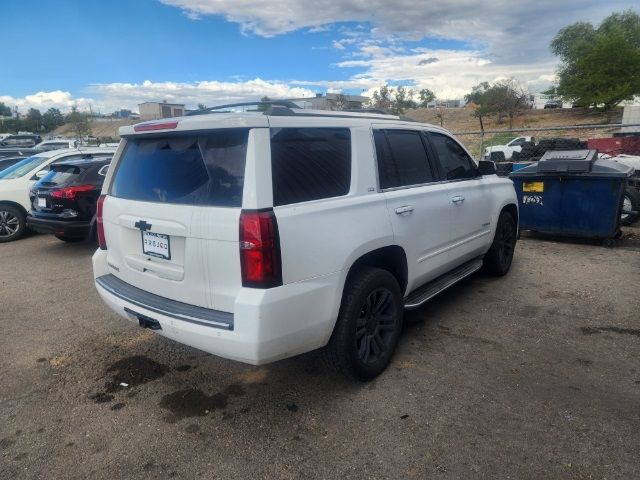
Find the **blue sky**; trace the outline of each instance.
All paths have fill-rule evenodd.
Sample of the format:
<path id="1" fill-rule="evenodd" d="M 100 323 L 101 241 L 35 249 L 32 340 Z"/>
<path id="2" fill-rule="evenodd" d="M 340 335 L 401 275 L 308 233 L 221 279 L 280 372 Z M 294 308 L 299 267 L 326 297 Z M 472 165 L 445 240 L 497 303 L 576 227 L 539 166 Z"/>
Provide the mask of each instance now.
<path id="1" fill-rule="evenodd" d="M 139 101 L 166 99 L 185 102 L 190 105 L 269 97 L 305 96 L 324 91 L 368 92 L 386 82 L 433 89 L 440 97 L 459 98 L 478 82 L 514 76 L 535 91 L 552 82 L 556 63 L 548 49 L 548 42 L 561 26 L 580 20 L 598 22 L 609 13 L 634 6 L 632 1 L 614 0 L 605 5 L 595 0 L 581 0 L 516 2 L 504 0 L 433 0 L 425 3 L 412 0 L 370 0 L 365 10 L 359 0 L 154 0 L 68 1 L 38 0 L 27 2 L 6 2 L 2 9 L 4 67 L 0 71 L 0 101 L 23 108 L 56 106 L 65 110 L 74 104 L 107 110 L 123 107 L 134 108 Z"/>

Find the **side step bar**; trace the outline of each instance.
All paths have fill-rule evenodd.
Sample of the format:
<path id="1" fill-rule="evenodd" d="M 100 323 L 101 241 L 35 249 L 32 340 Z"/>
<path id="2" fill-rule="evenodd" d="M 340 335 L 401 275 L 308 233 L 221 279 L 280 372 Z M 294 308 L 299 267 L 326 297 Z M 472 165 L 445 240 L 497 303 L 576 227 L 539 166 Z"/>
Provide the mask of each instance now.
<path id="1" fill-rule="evenodd" d="M 405 309 L 410 310 L 418 308 L 426 302 L 456 283 L 477 271 L 482 267 L 483 261 L 483 256 L 474 259 L 439 277 L 418 288 L 409 294 L 405 299 Z"/>

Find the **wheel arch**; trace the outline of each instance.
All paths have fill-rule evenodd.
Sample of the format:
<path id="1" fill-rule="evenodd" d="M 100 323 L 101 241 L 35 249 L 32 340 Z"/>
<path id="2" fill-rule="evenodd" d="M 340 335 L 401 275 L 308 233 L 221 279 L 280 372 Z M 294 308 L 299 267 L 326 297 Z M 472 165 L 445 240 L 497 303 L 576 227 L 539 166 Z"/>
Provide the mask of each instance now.
<path id="1" fill-rule="evenodd" d="M 505 212 L 510 213 L 513 217 L 516 222 L 517 227 L 519 224 L 519 214 L 517 205 L 513 203 L 509 203 L 505 205 L 501 209 L 500 213 Z M 518 230 L 519 232 L 519 227 Z"/>
<path id="2" fill-rule="evenodd" d="M 5 200 L 0 200 L 0 206 L 4 205 L 9 206 L 16 208 L 24 214 L 25 218 L 28 214 L 27 210 L 19 203 L 13 201 Z"/>
<path id="3" fill-rule="evenodd" d="M 406 254 L 403 248 L 397 245 L 388 245 L 370 251 L 362 255 L 354 261 L 348 271 L 343 289 L 358 270 L 364 266 L 380 268 L 390 272 L 397 280 L 403 295 L 404 295 L 408 282 L 408 267 Z"/>

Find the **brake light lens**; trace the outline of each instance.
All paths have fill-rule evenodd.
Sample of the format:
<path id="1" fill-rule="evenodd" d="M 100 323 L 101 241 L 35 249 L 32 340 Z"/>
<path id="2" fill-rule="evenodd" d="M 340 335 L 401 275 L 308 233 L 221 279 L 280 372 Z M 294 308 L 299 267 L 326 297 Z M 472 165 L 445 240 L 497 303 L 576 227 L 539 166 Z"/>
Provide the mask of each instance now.
<path id="1" fill-rule="evenodd" d="M 102 250 L 107 250 L 106 238 L 105 237 L 103 221 L 103 206 L 105 199 L 105 195 L 101 195 L 98 199 L 97 205 L 96 216 L 96 229 L 99 248 Z"/>
<path id="2" fill-rule="evenodd" d="M 138 124 L 134 126 L 134 132 L 142 132 L 159 130 L 174 129 L 177 127 L 178 123 L 176 120 L 172 122 L 150 123 L 144 123 Z"/>
<path id="3" fill-rule="evenodd" d="M 77 186 L 66 187 L 61 189 L 55 190 L 51 193 L 51 198 L 62 199 L 74 199 L 78 193 L 92 191 L 97 187 L 94 185 L 79 185 Z"/>
<path id="4" fill-rule="evenodd" d="M 242 211 L 240 217 L 240 233 L 239 237 L 242 283 L 243 287 L 262 288 L 270 288 L 282 285 L 282 272 L 279 236 L 276 218 L 273 210 L 263 211 Z"/>

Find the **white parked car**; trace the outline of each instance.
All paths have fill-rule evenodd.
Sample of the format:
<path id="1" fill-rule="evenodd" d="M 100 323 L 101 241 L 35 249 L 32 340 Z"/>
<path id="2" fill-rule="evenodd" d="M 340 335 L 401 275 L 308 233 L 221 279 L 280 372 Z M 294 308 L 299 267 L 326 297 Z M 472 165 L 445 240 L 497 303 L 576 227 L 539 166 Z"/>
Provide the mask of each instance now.
<path id="1" fill-rule="evenodd" d="M 271 362 L 325 346 L 326 357 L 342 372 L 360 379 L 371 379 L 387 367 L 401 331 L 404 308 L 416 308 L 446 288 L 483 267 L 492 274 L 503 275 L 509 270 L 517 238 L 518 208 L 512 181 L 497 177 L 492 162 L 475 163 L 464 147 L 446 130 L 430 125 L 404 121 L 394 116 L 363 113 L 316 112 L 272 105 L 263 113 L 209 114 L 137 124 L 119 129 L 122 140 L 106 178 L 98 207 L 98 235 L 100 247 L 93 256 L 95 283 L 100 296 L 118 314 L 171 339 L 220 356 L 256 365 Z"/>
<path id="2" fill-rule="evenodd" d="M 77 148 L 78 144 L 77 140 L 59 139 L 52 140 L 46 140 L 38 144 L 34 147 L 46 151 L 52 150 L 56 150 L 68 148 Z"/>
<path id="3" fill-rule="evenodd" d="M 24 159 L 0 172 L 0 243 L 17 240 L 24 234 L 26 227 L 26 217 L 31 207 L 29 195 L 29 190 L 34 183 L 48 172 L 50 165 L 64 161 L 77 159 L 112 156 L 116 149 L 111 148 L 88 148 L 86 149 L 70 149 L 46 151 Z"/>
<path id="4" fill-rule="evenodd" d="M 505 160 L 510 160 L 512 157 L 514 152 L 520 152 L 522 149 L 522 145 L 527 142 L 531 142 L 535 139 L 529 136 L 522 137 L 518 137 L 512 140 L 505 145 L 497 145 L 485 148 L 484 159 L 491 159 L 493 152 L 503 152 Z"/>

